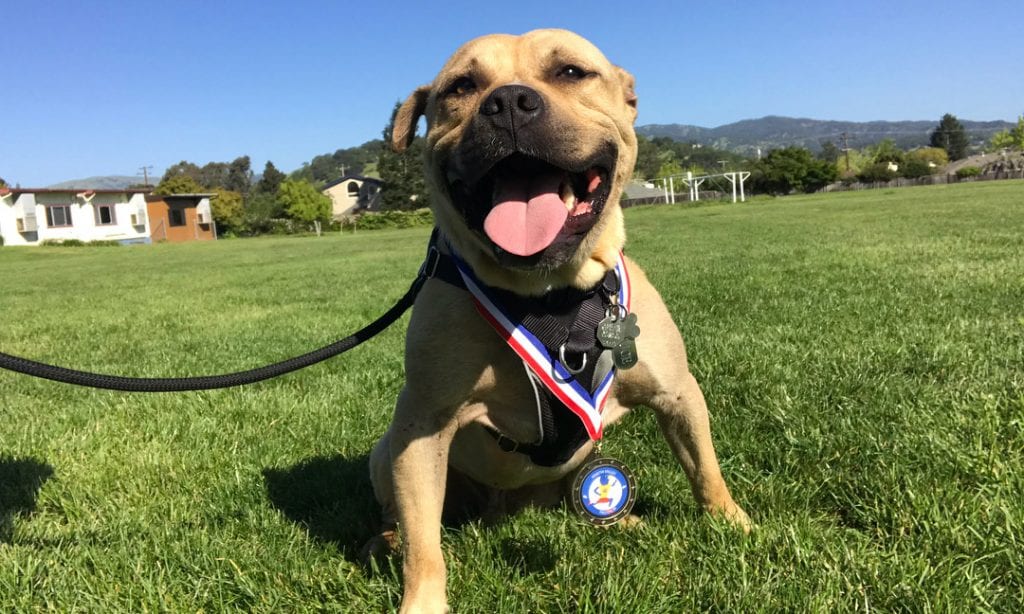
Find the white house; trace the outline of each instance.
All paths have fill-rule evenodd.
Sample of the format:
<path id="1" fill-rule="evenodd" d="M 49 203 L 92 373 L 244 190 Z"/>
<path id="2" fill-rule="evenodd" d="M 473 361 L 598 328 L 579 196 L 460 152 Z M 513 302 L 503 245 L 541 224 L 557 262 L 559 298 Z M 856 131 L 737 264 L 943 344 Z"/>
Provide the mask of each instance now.
<path id="1" fill-rule="evenodd" d="M 38 189 L 0 188 L 0 237 L 4 246 L 38 245 L 47 240 L 116 241 L 124 243 L 149 243 L 150 233 L 145 196 L 149 190 Z"/>

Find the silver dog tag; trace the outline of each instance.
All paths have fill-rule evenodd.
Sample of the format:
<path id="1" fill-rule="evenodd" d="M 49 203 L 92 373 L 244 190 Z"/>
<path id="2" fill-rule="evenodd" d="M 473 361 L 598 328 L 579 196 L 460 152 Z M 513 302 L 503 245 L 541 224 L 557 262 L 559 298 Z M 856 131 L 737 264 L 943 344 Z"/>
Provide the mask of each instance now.
<path id="1" fill-rule="evenodd" d="M 638 361 L 638 356 L 634 339 L 627 337 L 615 348 L 612 349 L 612 358 L 616 367 L 623 370 L 628 369 L 636 365 Z"/>
<path id="2" fill-rule="evenodd" d="M 633 313 L 628 313 L 622 318 L 617 317 L 616 311 L 610 310 L 609 315 L 598 324 L 596 335 L 598 342 L 604 347 L 611 350 L 615 366 L 620 369 L 627 369 L 635 365 L 638 361 L 635 339 L 641 333 L 637 323 L 637 316 Z"/>

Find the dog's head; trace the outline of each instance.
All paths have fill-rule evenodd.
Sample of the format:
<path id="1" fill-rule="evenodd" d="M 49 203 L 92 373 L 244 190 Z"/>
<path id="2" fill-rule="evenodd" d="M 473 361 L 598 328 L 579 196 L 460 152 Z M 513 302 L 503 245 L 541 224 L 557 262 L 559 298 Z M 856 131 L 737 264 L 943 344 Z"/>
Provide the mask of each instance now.
<path id="1" fill-rule="evenodd" d="M 474 39 L 457 50 L 430 85 L 416 89 L 395 115 L 392 145 L 400 152 L 410 145 L 420 115 L 427 116 L 425 166 L 436 222 L 448 239 L 485 282 L 531 295 L 559 286 L 592 287 L 612 265 L 625 240 L 619 197 L 633 170 L 636 154 L 636 99 L 632 75 L 610 63 L 596 47 L 578 35 L 562 30 L 536 30 L 520 36 L 492 35 Z"/>

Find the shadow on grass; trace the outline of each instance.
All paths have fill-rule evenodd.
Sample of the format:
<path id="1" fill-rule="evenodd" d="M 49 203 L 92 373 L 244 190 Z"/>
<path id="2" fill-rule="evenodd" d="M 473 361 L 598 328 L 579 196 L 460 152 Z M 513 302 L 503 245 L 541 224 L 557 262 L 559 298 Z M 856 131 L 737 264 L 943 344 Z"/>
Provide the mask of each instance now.
<path id="1" fill-rule="evenodd" d="M 362 547 L 379 529 L 380 508 L 375 499 L 369 476 L 368 453 L 352 458 L 340 456 L 310 458 L 287 468 L 264 468 L 263 474 L 269 500 L 286 518 L 304 528 L 312 540 L 338 548 L 346 559 L 359 564 Z M 451 530 L 481 520 L 483 488 L 451 471 L 446 492 L 444 525 Z M 536 573 L 552 570 L 556 558 L 546 541 L 530 542 L 519 540 L 504 540 L 499 553 L 507 562 L 522 573 Z M 669 514 L 669 509 L 660 502 L 641 498 L 633 512 L 643 516 L 663 517 Z M 508 517 L 501 517 L 495 522 L 503 522 Z"/>
<path id="2" fill-rule="evenodd" d="M 335 546 L 341 550 L 346 559 L 357 563 L 361 546 L 377 531 L 379 511 L 369 478 L 368 454 L 352 458 L 340 456 L 310 458 L 288 468 L 264 468 L 263 474 L 268 496 L 272 505 L 291 521 L 302 526 L 313 540 Z"/>
<path id="3" fill-rule="evenodd" d="M 14 530 L 14 520 L 16 516 L 26 516 L 35 511 L 38 493 L 44 483 L 55 473 L 50 465 L 31 458 L 23 459 L 0 457 L 0 543 L 11 543 Z"/>

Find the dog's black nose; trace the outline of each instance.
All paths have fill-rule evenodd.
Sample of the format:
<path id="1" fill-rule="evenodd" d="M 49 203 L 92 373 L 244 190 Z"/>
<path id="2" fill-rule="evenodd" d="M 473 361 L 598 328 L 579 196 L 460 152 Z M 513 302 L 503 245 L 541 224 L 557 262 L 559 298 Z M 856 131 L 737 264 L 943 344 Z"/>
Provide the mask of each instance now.
<path id="1" fill-rule="evenodd" d="M 505 85 L 496 89 L 488 95 L 481 105 L 479 111 L 481 115 L 485 117 L 494 125 L 514 132 L 542 114 L 544 110 L 544 100 L 536 90 L 523 85 Z"/>

